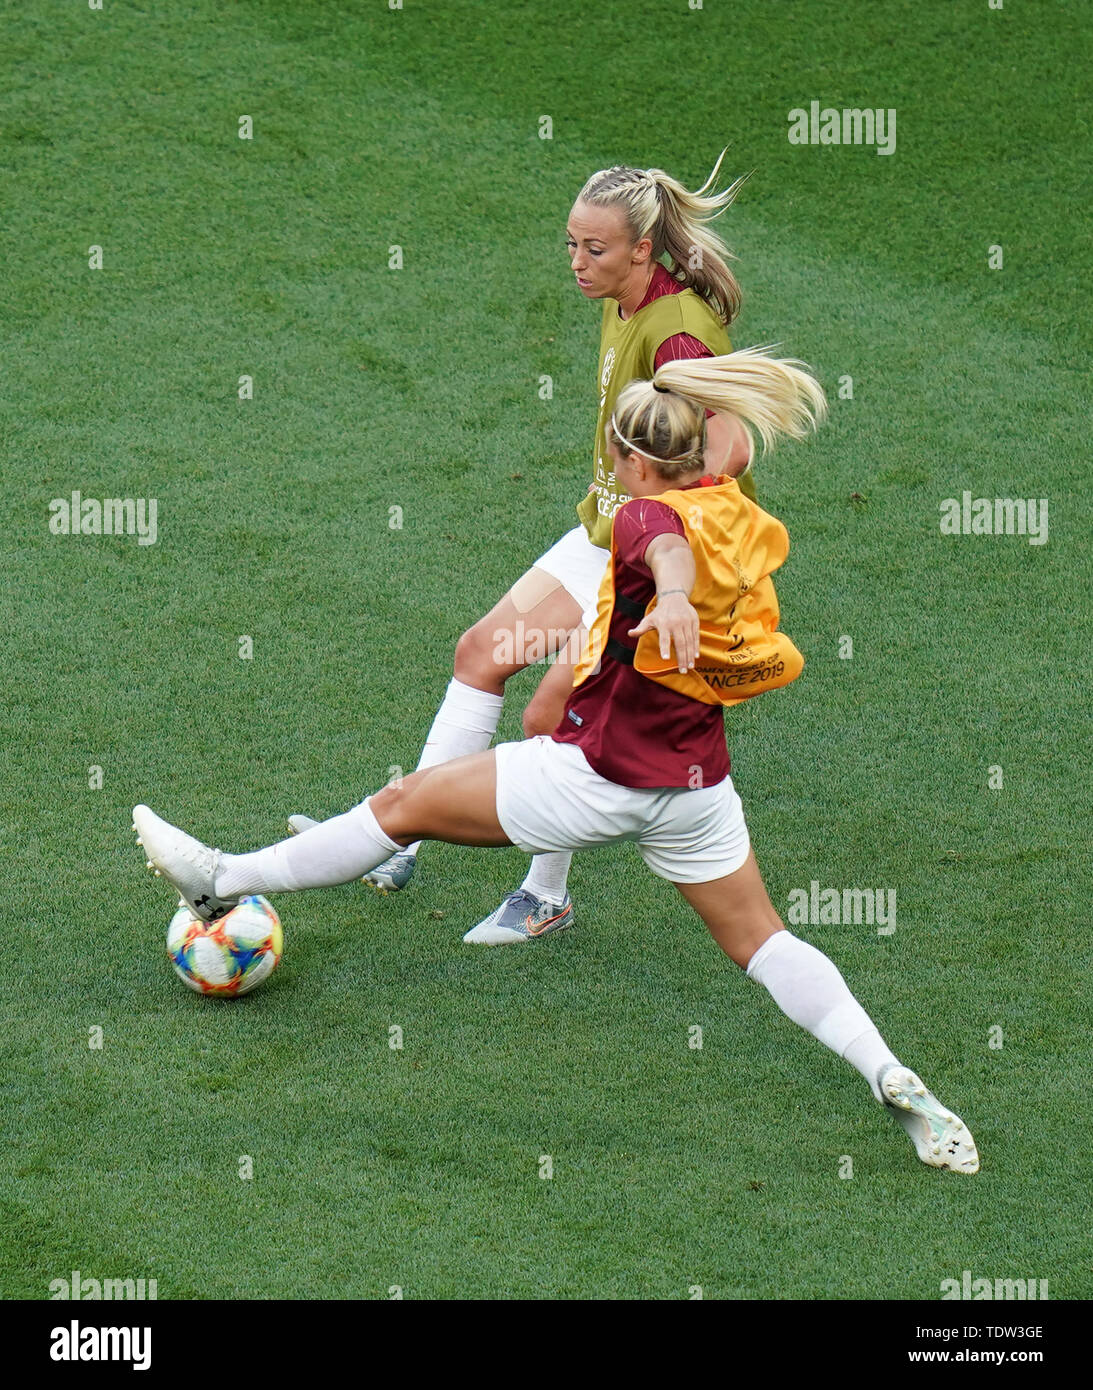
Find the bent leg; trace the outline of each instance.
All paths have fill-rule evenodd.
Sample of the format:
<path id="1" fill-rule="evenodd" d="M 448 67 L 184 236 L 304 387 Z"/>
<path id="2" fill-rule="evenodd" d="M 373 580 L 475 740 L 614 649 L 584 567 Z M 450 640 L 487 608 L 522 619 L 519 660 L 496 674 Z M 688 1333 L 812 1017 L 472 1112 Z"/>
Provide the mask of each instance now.
<path id="1" fill-rule="evenodd" d="M 462 635 L 456 647 L 453 676 L 425 740 L 418 763 L 418 771 L 434 768 L 458 757 L 487 750 L 499 723 L 505 684 L 513 674 L 559 648 L 580 618 L 580 607 L 555 577 L 533 566 L 488 613 Z M 416 840 L 407 844 L 408 853 L 416 855 L 419 846 Z"/>
<path id="2" fill-rule="evenodd" d="M 523 730 L 526 737 L 552 733 L 562 720 L 565 705 L 572 687 L 573 671 L 585 630 L 579 626 L 573 633 L 566 649 L 548 669 L 524 712 Z M 518 892 L 529 893 L 544 903 L 561 908 L 567 901 L 567 882 L 573 853 L 566 851 L 534 855 Z"/>
<path id="3" fill-rule="evenodd" d="M 560 648 L 580 618 L 579 605 L 552 575 L 533 568 L 483 617 L 460 637 L 455 651 L 454 674 L 426 738 L 418 764 L 418 771 L 427 769 L 461 756 L 487 750 L 498 725 L 506 681 L 514 674 Z"/>
<path id="4" fill-rule="evenodd" d="M 546 658 L 564 647 L 572 630 L 580 624 L 581 609 L 576 599 L 565 590 L 558 579 L 533 566 L 485 616 L 464 633 L 457 644 L 454 670 L 455 678 L 463 684 L 499 696 L 511 675 Z"/>

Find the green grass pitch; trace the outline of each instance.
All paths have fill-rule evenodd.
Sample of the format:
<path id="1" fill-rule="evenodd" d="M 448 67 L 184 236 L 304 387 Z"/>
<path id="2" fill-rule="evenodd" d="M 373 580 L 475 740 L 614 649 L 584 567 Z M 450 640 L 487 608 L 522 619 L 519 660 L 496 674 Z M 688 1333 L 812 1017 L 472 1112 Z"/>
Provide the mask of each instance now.
<path id="1" fill-rule="evenodd" d="M 67 1273 L 156 1279 L 160 1298 L 644 1298 L 934 1299 L 948 1277 L 1046 1278 L 1057 1299 L 1093 1295 L 1088 1217 L 1090 558 L 1088 488 L 1088 123 L 1077 80 L 1093 55 L 1081 4 L 893 3 L 619 0 L 222 3 L 36 4 L 6 14 L 0 149 L 5 196 L 0 629 L 4 747 L 0 809 L 3 1034 L 0 1293 L 36 1299 Z M 809 924 L 796 929 L 831 955 L 893 1046 L 971 1125 L 984 1160 L 974 1179 L 926 1170 L 853 1071 L 785 1019 L 718 951 L 673 891 L 621 848 L 575 861 L 576 929 L 533 950 L 471 950 L 459 937 L 523 876 L 522 854 L 428 847 L 412 889 L 386 901 L 355 887 L 280 899 L 287 955 L 270 984 L 234 1005 L 194 998 L 170 974 L 162 943 L 174 899 L 144 872 L 128 823 L 139 799 L 231 850 L 278 838 L 287 811 L 334 814 L 416 760 L 461 632 L 567 527 L 589 476 L 598 313 L 572 286 L 562 243 L 566 214 L 586 176 L 612 162 L 664 167 L 696 188 L 727 143 L 727 173 L 756 172 L 723 220 L 746 296 L 734 343 L 773 343 L 813 364 L 832 400 L 827 427 L 758 467 L 761 501 L 786 521 L 794 548 L 779 582 L 783 624 L 808 658 L 798 683 L 727 718 L 735 775 L 773 901 L 812 883 L 896 890 L 897 930 Z M 158 499 L 157 542 L 50 534 L 47 505 L 71 494 Z M 897 110 L 897 150 L 789 144 L 787 112 L 812 103 Z M 973 496 L 1049 499 L 1050 540 L 940 534 L 939 502 Z M 514 737 L 536 672 L 512 683 L 499 736 Z"/>

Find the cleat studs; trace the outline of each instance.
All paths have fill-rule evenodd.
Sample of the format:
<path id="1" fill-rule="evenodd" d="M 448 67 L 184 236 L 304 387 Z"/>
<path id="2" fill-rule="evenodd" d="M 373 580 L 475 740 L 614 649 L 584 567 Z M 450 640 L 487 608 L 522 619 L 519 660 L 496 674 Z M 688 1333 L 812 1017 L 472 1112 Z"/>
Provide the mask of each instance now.
<path id="1" fill-rule="evenodd" d="M 154 871 L 154 876 L 158 877 L 162 876 L 161 872 L 157 867 Z"/>
<path id="2" fill-rule="evenodd" d="M 150 870 L 155 868 L 153 861 L 149 859 L 146 862 L 146 868 L 150 869 Z"/>

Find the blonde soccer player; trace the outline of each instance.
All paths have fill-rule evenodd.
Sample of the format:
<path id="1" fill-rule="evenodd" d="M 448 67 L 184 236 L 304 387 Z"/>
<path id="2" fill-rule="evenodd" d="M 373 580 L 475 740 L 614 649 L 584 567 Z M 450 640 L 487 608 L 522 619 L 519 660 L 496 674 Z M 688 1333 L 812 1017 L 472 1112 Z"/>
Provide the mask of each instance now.
<path id="1" fill-rule="evenodd" d="M 785 1014 L 857 1069 L 879 1101 L 905 1126 L 924 1164 L 975 1173 L 980 1162 L 970 1131 L 896 1057 L 829 957 L 785 929 L 765 891 L 731 775 L 722 722 L 722 705 L 789 682 L 801 671 L 801 655 L 778 627 L 778 606 L 770 576 L 789 550 L 784 527 L 745 497 L 734 478 L 706 476 L 704 408 L 744 419 L 767 443 L 777 434 L 804 435 L 824 409 L 819 385 L 796 365 L 752 351 L 662 367 L 651 381 L 631 382 L 620 395 L 608 424 L 607 452 L 624 502 L 614 519 L 609 558 L 592 630 L 556 731 L 433 766 L 290 839 L 251 853 L 231 855 L 210 848 L 139 805 L 133 819 L 150 866 L 166 876 L 200 918 L 216 918 L 245 896 L 349 883 L 394 852 L 425 838 L 479 846 L 516 845 L 530 852 L 568 852 L 631 840 L 651 871 L 675 884 L 729 958 L 766 989 Z"/>
<path id="2" fill-rule="evenodd" d="M 662 170 L 617 166 L 594 173 L 583 186 L 569 214 L 566 237 L 571 269 L 581 294 L 603 303 L 597 380 L 598 402 L 591 486 L 577 505 L 579 522 L 546 551 L 489 612 L 462 635 L 456 646 L 453 676 L 418 761 L 419 771 L 488 747 L 498 726 L 506 681 L 547 651 L 556 658 L 524 713 L 526 735 L 550 733 L 559 722 L 571 681 L 583 618 L 592 613 L 609 552 L 612 519 L 623 497 L 605 446 L 605 428 L 620 392 L 632 379 L 648 379 L 667 361 L 708 358 L 731 351 L 727 330 L 740 305 L 740 289 L 728 263 L 732 254 L 709 224 L 731 203 L 742 181 L 713 193 L 724 151 L 704 185 L 694 193 Z M 471 942 L 493 939 L 499 927 L 508 941 L 532 941 L 572 925 L 575 913 L 567 888 L 570 854 L 536 855 L 522 884 L 464 938 Z M 751 461 L 752 439 L 737 419 L 708 411 L 703 452 L 711 473 L 744 474 Z M 419 846 L 414 842 L 365 875 L 365 881 L 387 893 L 405 887 L 415 870 Z M 289 825 L 300 831 L 315 823 L 305 816 L 292 816 Z M 749 475 L 741 485 L 754 498 Z"/>

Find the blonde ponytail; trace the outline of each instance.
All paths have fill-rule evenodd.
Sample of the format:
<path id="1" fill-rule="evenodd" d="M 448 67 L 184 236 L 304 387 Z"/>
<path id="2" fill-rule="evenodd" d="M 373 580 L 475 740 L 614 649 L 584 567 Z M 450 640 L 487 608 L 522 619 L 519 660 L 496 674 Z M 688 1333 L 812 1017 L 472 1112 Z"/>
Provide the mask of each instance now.
<path id="1" fill-rule="evenodd" d="M 725 242 L 707 226 L 732 202 L 748 176 L 743 176 L 719 193 L 710 193 L 725 154 L 723 150 L 706 182 L 694 193 L 663 170 L 616 166 L 593 174 L 582 189 L 578 199 L 591 205 L 617 207 L 623 215 L 633 245 L 649 236 L 654 259 L 667 261 L 669 271 L 678 282 L 696 291 L 728 327 L 740 309 L 741 289 L 727 262 L 734 259 Z"/>
<path id="2" fill-rule="evenodd" d="M 652 381 L 632 381 L 617 397 L 612 427 L 617 448 L 627 453 L 627 444 L 652 458 L 661 476 L 672 480 L 703 466 L 706 409 L 733 417 L 758 436 L 765 452 L 771 450 L 780 436 L 801 439 L 814 430 L 826 414 L 826 400 L 821 386 L 799 361 L 772 357 L 769 348 L 748 348 L 717 357 L 666 362 L 657 371 Z"/>

